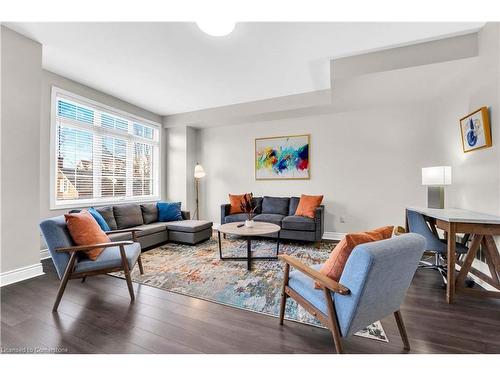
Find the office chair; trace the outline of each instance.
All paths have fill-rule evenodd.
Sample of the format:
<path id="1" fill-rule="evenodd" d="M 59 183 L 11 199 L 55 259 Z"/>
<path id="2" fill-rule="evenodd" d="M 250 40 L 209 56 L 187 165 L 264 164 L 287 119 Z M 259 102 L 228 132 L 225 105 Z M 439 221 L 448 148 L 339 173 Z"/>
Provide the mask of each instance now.
<path id="1" fill-rule="evenodd" d="M 422 214 L 411 210 L 407 210 L 407 219 L 409 232 L 421 234 L 425 239 L 426 243 L 425 250 L 433 254 L 433 261 L 421 260 L 420 263 L 419 268 L 432 269 L 439 272 L 443 280 L 443 286 L 445 287 L 447 283 L 447 268 L 446 264 L 447 250 L 447 246 L 446 241 L 440 239 L 437 235 L 433 233 Z M 468 247 L 459 242 L 456 242 L 456 251 L 457 257 L 467 253 Z M 467 278 L 465 282 L 468 287 L 472 287 L 474 283 L 473 279 Z"/>

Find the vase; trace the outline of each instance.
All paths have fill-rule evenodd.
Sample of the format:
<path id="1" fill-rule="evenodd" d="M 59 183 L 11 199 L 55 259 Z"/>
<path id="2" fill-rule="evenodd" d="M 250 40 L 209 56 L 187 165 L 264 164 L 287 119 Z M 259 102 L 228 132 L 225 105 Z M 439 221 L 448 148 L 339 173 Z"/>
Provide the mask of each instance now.
<path id="1" fill-rule="evenodd" d="M 253 227 L 255 222 L 253 221 L 255 220 L 245 220 L 245 226 L 249 228 Z"/>

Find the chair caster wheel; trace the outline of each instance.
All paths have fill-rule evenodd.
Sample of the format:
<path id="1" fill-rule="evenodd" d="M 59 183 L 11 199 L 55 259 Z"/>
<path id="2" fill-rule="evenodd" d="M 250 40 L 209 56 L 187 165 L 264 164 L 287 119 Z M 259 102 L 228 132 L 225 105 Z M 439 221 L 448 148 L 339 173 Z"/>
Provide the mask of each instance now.
<path id="1" fill-rule="evenodd" d="M 465 283 L 466 287 L 471 288 L 473 288 L 475 284 L 475 281 L 469 278 L 468 277 L 465 281 Z"/>

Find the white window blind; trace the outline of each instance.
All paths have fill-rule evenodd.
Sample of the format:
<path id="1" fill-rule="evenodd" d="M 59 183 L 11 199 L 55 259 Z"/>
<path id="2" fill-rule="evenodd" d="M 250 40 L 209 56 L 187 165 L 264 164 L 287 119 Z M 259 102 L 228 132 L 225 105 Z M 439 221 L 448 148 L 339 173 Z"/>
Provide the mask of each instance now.
<path id="1" fill-rule="evenodd" d="M 133 201 L 159 199 L 159 153 L 160 143 L 159 127 L 149 122 L 85 99 L 54 88 L 53 99 L 53 126 L 55 145 L 52 150 L 54 163 L 53 174 L 53 208 L 78 206 L 127 200 Z"/>

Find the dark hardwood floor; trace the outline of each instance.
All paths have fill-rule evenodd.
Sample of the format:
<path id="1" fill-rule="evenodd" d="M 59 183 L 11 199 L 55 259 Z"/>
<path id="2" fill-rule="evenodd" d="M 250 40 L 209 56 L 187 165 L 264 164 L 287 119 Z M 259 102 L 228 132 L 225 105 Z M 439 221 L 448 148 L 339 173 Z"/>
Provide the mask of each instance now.
<path id="1" fill-rule="evenodd" d="M 135 283 L 136 301 L 131 305 L 125 281 L 111 276 L 90 277 L 83 285 L 79 280 L 70 281 L 57 313 L 50 312 L 59 282 L 50 260 L 44 260 L 45 275 L 1 288 L 1 346 L 3 352 L 19 351 L 85 353 L 333 353 L 333 343 L 330 333 L 326 330 L 287 321 L 283 327 L 278 325 L 278 319 L 164 291 Z M 446 304 L 438 273 L 428 270 L 418 270 L 406 298 L 402 311 L 412 348 L 411 353 L 500 353 L 500 300 L 480 299 L 468 296 L 459 296 L 455 305 Z M 392 315 L 382 321 L 390 342 L 385 343 L 354 336 L 344 341 L 346 353 L 403 353 L 402 344 Z"/>

